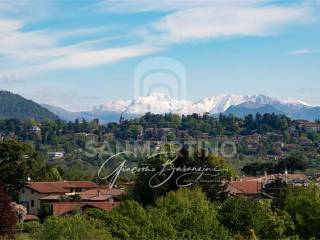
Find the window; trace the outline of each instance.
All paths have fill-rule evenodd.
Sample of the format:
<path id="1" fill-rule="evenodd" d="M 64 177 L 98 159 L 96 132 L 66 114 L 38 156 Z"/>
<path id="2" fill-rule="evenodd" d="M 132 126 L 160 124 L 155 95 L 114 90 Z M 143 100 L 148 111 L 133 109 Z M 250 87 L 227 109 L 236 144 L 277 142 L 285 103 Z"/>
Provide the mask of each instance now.
<path id="1" fill-rule="evenodd" d="M 34 207 L 34 200 L 31 200 L 31 207 Z"/>
<path id="2" fill-rule="evenodd" d="M 23 195 L 25 192 L 25 190 L 23 188 L 22 191 Z"/>
<path id="3" fill-rule="evenodd" d="M 34 194 L 34 190 L 31 190 L 31 193 Z"/>

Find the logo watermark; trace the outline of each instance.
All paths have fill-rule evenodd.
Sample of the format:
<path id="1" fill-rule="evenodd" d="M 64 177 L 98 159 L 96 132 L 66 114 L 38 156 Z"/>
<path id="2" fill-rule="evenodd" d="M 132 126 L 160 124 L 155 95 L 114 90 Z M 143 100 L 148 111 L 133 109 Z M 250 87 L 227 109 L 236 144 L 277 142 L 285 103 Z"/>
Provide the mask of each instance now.
<path id="1" fill-rule="evenodd" d="M 186 90 L 186 71 L 182 63 L 173 58 L 161 57 L 156 57 L 154 58 L 148 58 L 139 63 L 134 72 L 134 96 L 136 100 L 139 97 L 154 93 L 162 93 L 176 99 L 186 99 L 187 95 Z"/>

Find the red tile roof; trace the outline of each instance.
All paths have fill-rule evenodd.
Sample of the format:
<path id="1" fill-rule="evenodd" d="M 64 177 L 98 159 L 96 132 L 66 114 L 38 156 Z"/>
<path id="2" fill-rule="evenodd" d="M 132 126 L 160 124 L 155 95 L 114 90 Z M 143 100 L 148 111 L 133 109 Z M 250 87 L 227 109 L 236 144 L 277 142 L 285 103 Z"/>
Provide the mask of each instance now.
<path id="1" fill-rule="evenodd" d="M 95 183 L 90 181 L 68 181 L 69 184 L 73 186 L 73 188 L 96 188 L 99 186 Z"/>
<path id="2" fill-rule="evenodd" d="M 86 207 L 98 208 L 103 210 L 110 211 L 115 207 L 119 204 L 118 203 L 102 202 L 57 202 L 59 203 L 54 203 L 52 204 L 53 210 L 53 215 L 55 215 L 57 216 L 65 214 L 81 208 Z"/>
<path id="3" fill-rule="evenodd" d="M 119 189 L 113 188 L 114 189 L 104 188 L 101 188 L 97 189 L 92 189 L 79 193 L 82 195 L 106 195 L 119 196 L 125 193 L 123 189 Z"/>
<path id="4" fill-rule="evenodd" d="M 237 193 L 242 194 L 240 193 L 249 194 L 256 194 L 261 192 L 261 187 L 262 189 L 261 182 L 250 180 L 252 181 L 234 181 L 230 182 L 229 189 L 230 193 L 234 193 L 235 194 Z"/>
<path id="5" fill-rule="evenodd" d="M 80 209 L 83 204 L 84 203 L 74 202 L 60 202 L 58 203 L 53 203 L 52 205 L 53 215 L 57 215 L 59 216 L 77 209 Z"/>
<path id="6" fill-rule="evenodd" d="M 24 186 L 26 187 L 34 190 L 40 193 L 65 193 L 70 192 L 71 187 L 72 188 L 97 188 L 98 186 L 96 183 L 88 181 L 64 181 L 60 182 L 29 182 Z"/>
<path id="7" fill-rule="evenodd" d="M 61 182 L 29 182 L 24 186 L 26 187 L 36 191 L 40 193 L 66 193 L 70 191 L 65 188 L 64 187 L 69 183 Z"/>

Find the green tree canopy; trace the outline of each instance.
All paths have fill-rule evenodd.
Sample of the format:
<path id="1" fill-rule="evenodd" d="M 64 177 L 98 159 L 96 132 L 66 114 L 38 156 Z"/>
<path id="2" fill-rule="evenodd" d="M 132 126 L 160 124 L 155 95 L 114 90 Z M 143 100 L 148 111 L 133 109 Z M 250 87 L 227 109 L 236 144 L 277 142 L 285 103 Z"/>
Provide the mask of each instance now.
<path id="1" fill-rule="evenodd" d="M 287 212 L 291 217 L 295 225 L 295 233 L 302 237 L 303 239 L 307 239 L 311 238 L 320 239 L 320 233 L 319 231 L 320 227 L 320 188 L 316 185 L 312 184 L 306 187 L 289 187 L 282 191 L 279 196 L 275 198 L 273 202 L 274 206 Z"/>
<path id="2" fill-rule="evenodd" d="M 288 215 L 283 212 L 278 212 L 272 211 L 270 203 L 266 201 L 257 201 L 244 198 L 234 197 L 230 197 L 223 203 L 222 207 L 219 211 L 219 218 L 222 223 L 235 234 L 240 234 L 240 235 L 248 237 L 252 231 L 256 234 L 255 235 L 263 239 L 277 239 L 284 238 L 287 232 L 290 232 L 293 228 L 293 224 Z"/>
<path id="3" fill-rule="evenodd" d="M 0 172 L 6 174 L 0 174 L 0 181 L 4 186 L 5 190 L 15 199 L 17 199 L 17 191 L 22 187 L 29 177 L 34 180 L 40 180 L 43 176 L 43 162 L 40 158 L 36 151 L 29 145 L 18 141 L 8 140 L 0 143 Z"/>
<path id="4" fill-rule="evenodd" d="M 88 218 L 84 215 L 73 215 L 75 216 L 55 217 L 50 217 L 46 219 L 42 226 L 35 231 L 32 235 L 32 239 L 50 240 L 54 239 L 61 240 L 70 239 L 85 240 L 92 239 L 101 240 L 105 240 L 112 239 L 110 233 L 108 233 L 106 229 L 102 227 L 102 223 L 96 220 Z"/>

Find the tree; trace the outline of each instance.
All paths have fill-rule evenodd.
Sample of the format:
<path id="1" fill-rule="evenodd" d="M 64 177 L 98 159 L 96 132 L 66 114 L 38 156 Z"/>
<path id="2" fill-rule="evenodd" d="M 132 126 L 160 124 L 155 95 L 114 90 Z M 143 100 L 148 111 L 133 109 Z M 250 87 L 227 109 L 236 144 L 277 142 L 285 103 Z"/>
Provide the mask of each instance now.
<path id="1" fill-rule="evenodd" d="M 131 200 L 126 200 L 121 205 L 110 212 L 105 211 L 96 209 L 88 209 L 86 212 L 87 215 L 104 223 L 104 227 L 111 233 L 114 238 L 119 239 L 174 239 L 175 235 L 175 230 L 167 216 L 161 211 L 159 209 L 153 208 L 144 209 L 140 204 L 136 202 Z"/>
<path id="2" fill-rule="evenodd" d="M 136 183 L 133 189 L 132 194 L 135 200 L 136 200 L 140 203 L 145 206 L 154 203 L 157 197 L 163 196 L 169 191 L 178 189 L 178 187 L 174 181 L 174 176 L 172 177 L 166 182 L 155 188 L 150 187 L 149 182 L 156 173 L 160 173 L 163 168 L 163 164 L 165 164 L 169 161 L 175 158 L 178 151 L 176 147 L 172 145 L 163 145 L 160 151 L 161 152 L 166 154 L 160 154 L 156 156 L 147 158 L 139 164 L 139 168 L 143 168 L 154 169 L 154 171 L 142 171 L 137 173 Z M 169 176 L 171 172 L 167 171 L 157 176 L 153 181 L 153 185 L 159 184 L 165 181 Z"/>
<path id="3" fill-rule="evenodd" d="M 41 222 L 43 222 L 47 217 L 52 215 L 52 206 L 50 204 L 46 203 L 42 204 L 41 203 L 40 209 L 38 211 L 38 216 Z"/>
<path id="4" fill-rule="evenodd" d="M 253 233 L 257 236 L 262 239 L 279 239 L 285 237 L 287 232 L 293 229 L 293 224 L 290 220 L 290 217 L 286 214 L 282 212 L 274 212 L 272 211 L 270 203 L 264 201 L 261 202 L 243 198 L 230 197 L 223 203 L 222 207 L 219 211 L 219 218 L 222 224 L 232 231 L 235 234 L 240 234 L 248 238 Z"/>
<path id="5" fill-rule="evenodd" d="M 211 202 L 207 201 L 205 196 L 200 189 L 179 189 L 178 191 L 169 193 L 161 198 L 157 199 L 154 205 L 144 208 L 137 202 L 130 200 L 125 201 L 118 207 L 109 212 L 93 209 L 87 210 L 86 214 L 92 218 L 102 221 L 112 236 L 118 239 L 208 239 L 230 239 L 230 236 L 224 227 L 219 222 L 217 218 L 217 206 Z"/>
<path id="6" fill-rule="evenodd" d="M 11 202 L 10 198 L 1 185 L 0 186 L 0 232 L 0 236 L 8 236 L 9 238 L 13 238 L 14 236 L 17 219 L 16 215 L 12 207 L 10 202 Z"/>
<path id="7" fill-rule="evenodd" d="M 147 167 L 150 169 L 154 169 L 154 171 L 142 171 L 137 174 L 136 184 L 133 190 L 133 198 L 145 206 L 154 202 L 156 198 L 162 196 L 171 191 L 177 190 L 179 186 L 186 185 L 189 181 L 192 186 L 199 186 L 207 195 L 210 200 L 222 200 L 226 197 L 227 181 L 236 174 L 230 168 L 226 162 L 222 157 L 209 154 L 202 150 L 192 152 L 186 146 L 180 150 L 176 147 L 172 145 L 163 145 L 160 152 L 165 153 L 147 159 L 140 164 L 140 167 Z M 189 170 L 192 169 L 200 169 L 198 168 L 209 169 L 206 171 L 202 172 L 198 170 Z M 157 187 L 150 187 L 149 183 L 152 178 L 152 185 Z M 188 168 L 190 169 L 186 171 L 181 170 Z M 165 171 L 162 171 L 166 165 Z M 169 162 L 173 164 L 165 164 Z"/>
<path id="8" fill-rule="evenodd" d="M 63 181 L 63 179 L 57 167 L 49 166 L 47 168 L 46 166 L 45 179 L 47 181 Z"/>
<path id="9" fill-rule="evenodd" d="M 303 239 L 308 239 L 312 238 L 319 239 L 320 235 L 319 228 L 320 230 L 320 188 L 316 185 L 312 184 L 306 187 L 289 187 L 282 191 L 278 197 L 274 199 L 273 204 L 275 207 L 285 211 L 290 215 L 295 225 L 295 233 L 299 235 Z"/>
<path id="10" fill-rule="evenodd" d="M 286 169 L 291 171 L 302 170 L 302 171 L 306 169 L 308 160 L 304 153 L 300 152 L 292 152 L 288 157 L 283 160 L 282 160 L 277 164 L 276 169 L 277 172 L 284 172 Z"/>
<path id="11" fill-rule="evenodd" d="M 111 235 L 102 227 L 102 223 L 96 220 L 90 219 L 85 216 L 77 215 L 72 216 L 58 217 L 50 217 L 46 219 L 42 226 L 36 232 L 32 234 L 33 239 L 45 240 L 58 239 L 56 240 L 72 239 L 85 240 L 89 239 L 106 240 L 111 239 Z"/>
<path id="12" fill-rule="evenodd" d="M 12 140 L 8 140 L 0 143 L 0 172 L 6 174 L 0 174 L 0 183 L 4 184 L 5 191 L 9 193 L 13 199 L 18 199 L 18 190 L 22 187 L 29 177 L 35 180 L 39 180 L 43 174 L 43 162 L 33 148 L 27 144 Z"/>
<path id="13" fill-rule="evenodd" d="M 218 217 L 217 205 L 208 201 L 204 193 L 199 188 L 195 189 L 182 188 L 175 192 L 170 192 L 165 196 L 158 199 L 155 204 L 156 208 L 162 210 L 172 223 L 172 226 L 175 228 L 178 239 L 230 239 L 228 232 L 219 222 Z"/>

